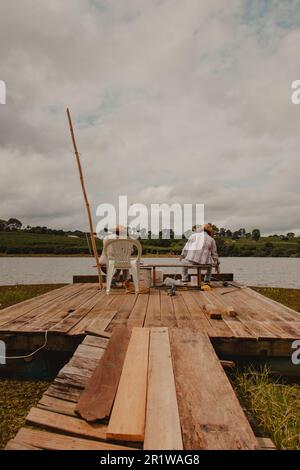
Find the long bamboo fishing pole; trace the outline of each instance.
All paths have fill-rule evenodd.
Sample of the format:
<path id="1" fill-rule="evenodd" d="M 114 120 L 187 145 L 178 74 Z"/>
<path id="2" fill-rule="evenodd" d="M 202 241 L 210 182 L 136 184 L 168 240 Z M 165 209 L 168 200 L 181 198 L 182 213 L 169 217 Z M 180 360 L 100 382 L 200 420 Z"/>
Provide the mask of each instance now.
<path id="1" fill-rule="evenodd" d="M 91 211 L 86 191 L 85 186 L 82 169 L 79 155 L 75 138 L 71 116 L 69 109 L 67 109 L 67 114 L 70 130 L 75 155 L 79 172 L 80 180 L 83 194 L 86 206 L 87 211 L 90 230 L 91 241 L 92 243 L 93 253 L 95 258 L 99 281 L 99 286 L 101 290 L 103 287 L 103 283 L 101 270 L 97 248 L 94 233 Z"/>

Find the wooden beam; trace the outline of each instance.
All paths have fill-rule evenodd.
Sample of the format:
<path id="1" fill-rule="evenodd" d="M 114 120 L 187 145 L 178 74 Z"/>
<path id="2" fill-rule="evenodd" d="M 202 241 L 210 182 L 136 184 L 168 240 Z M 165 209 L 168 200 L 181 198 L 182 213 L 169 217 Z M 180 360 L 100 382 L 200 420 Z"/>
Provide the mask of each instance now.
<path id="1" fill-rule="evenodd" d="M 149 333 L 149 329 L 145 328 L 133 328 L 132 333 L 124 363 L 123 369 L 119 385 L 107 431 L 107 437 L 116 440 L 142 442 L 144 437 L 146 402 L 148 365 Z"/>
<path id="2" fill-rule="evenodd" d="M 117 313 L 119 311 L 115 309 L 111 309 L 107 308 L 100 313 L 98 317 L 89 324 L 86 329 L 85 332 L 90 335 L 101 336 L 107 337 L 108 333 L 104 331 L 108 326 Z"/>
<path id="3" fill-rule="evenodd" d="M 37 408 L 32 408 L 29 413 L 26 419 L 27 423 L 33 424 L 46 427 L 46 428 L 69 433 L 79 436 L 101 440 L 106 440 L 106 426 L 102 424 L 94 425 L 92 426 L 81 419 Z"/>
<path id="4" fill-rule="evenodd" d="M 114 329 L 111 339 L 85 390 L 81 396 L 78 404 L 76 410 L 82 417 L 88 421 L 93 421 L 107 419 L 110 415 L 113 403 L 117 390 L 130 338 L 130 331 L 124 327 L 120 327 Z"/>
<path id="5" fill-rule="evenodd" d="M 25 428 L 21 428 L 14 439 L 14 442 L 20 445 L 24 444 L 26 446 L 34 446 L 40 449 L 51 450 L 94 450 L 92 451 L 101 450 L 133 450 L 128 447 L 112 444 L 111 443 L 79 438 L 60 434 Z"/>
<path id="6" fill-rule="evenodd" d="M 208 336 L 198 331 L 193 331 L 189 329 L 171 329 L 170 334 L 170 339 L 174 373 L 184 449 L 191 450 L 208 449 L 212 450 L 223 449 L 246 449 L 251 450 L 259 447 L 250 425 L 245 416 L 238 400 L 226 376 L 210 342 Z"/>
<path id="7" fill-rule="evenodd" d="M 183 448 L 175 386 L 171 356 L 168 328 L 151 328 L 150 339 L 147 404 L 146 421 L 144 449 L 151 450 L 182 450 Z"/>

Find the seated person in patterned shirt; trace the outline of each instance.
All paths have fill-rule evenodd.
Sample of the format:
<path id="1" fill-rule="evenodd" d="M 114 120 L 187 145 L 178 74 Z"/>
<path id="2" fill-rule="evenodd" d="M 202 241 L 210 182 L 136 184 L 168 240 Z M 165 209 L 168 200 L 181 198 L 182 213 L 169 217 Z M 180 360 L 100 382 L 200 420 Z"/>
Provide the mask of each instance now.
<path id="1" fill-rule="evenodd" d="M 183 249 L 180 257 L 182 264 L 190 265 L 191 264 L 197 265 L 202 264 L 209 264 L 204 280 L 205 283 L 209 284 L 211 280 L 212 270 L 213 265 L 219 268 L 219 259 L 217 251 L 216 243 L 213 237 L 213 229 L 210 224 L 206 224 L 203 226 L 196 228 L 196 232 L 191 235 Z M 182 267 L 182 281 L 184 282 L 188 281 L 188 267 Z"/>

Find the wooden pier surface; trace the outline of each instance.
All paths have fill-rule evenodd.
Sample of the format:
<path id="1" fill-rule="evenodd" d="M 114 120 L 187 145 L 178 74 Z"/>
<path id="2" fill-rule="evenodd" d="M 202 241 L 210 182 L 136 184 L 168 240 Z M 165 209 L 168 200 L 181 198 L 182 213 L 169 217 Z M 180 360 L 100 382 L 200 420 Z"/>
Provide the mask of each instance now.
<path id="1" fill-rule="evenodd" d="M 109 296 L 94 284 L 76 284 L 66 286 L 0 311 L 0 338 L 9 341 L 14 338 L 21 350 L 22 340 L 28 349 L 30 343 L 25 341 L 33 338 L 33 345 L 43 344 L 47 332 L 47 348 L 52 345 L 58 350 L 62 338 L 75 339 L 79 345 L 68 364 L 63 367 L 36 407 L 32 408 L 27 418 L 27 423 L 7 445 L 7 449 L 75 449 L 106 450 L 136 448 L 155 449 L 238 449 L 272 448 L 271 441 L 256 439 L 233 390 L 223 370 L 217 355 L 290 356 L 292 342 L 300 337 L 300 314 L 247 288 L 234 285 L 226 288 L 217 283 L 209 293 L 193 289 L 178 289 L 175 296 L 169 296 L 166 290 L 153 289 L 147 294 L 127 294 L 122 290 L 113 290 Z"/>
<path id="2" fill-rule="evenodd" d="M 77 349 L 69 363 L 63 368 L 38 403 L 28 414 L 26 424 L 7 445 L 6 450 L 78 450 L 173 449 L 240 449 L 275 448 L 270 440 L 255 437 L 252 430 L 206 334 L 190 329 L 172 329 L 158 327 L 150 329 L 133 328 L 122 366 L 114 379 L 118 387 L 110 387 L 104 399 L 102 393 L 112 379 L 103 373 L 99 383 L 99 368 L 105 368 L 112 358 L 107 339 L 88 335 Z M 93 410 L 95 404 L 84 400 L 84 395 L 90 393 L 90 387 L 98 400 L 109 401 L 109 414 L 102 422 L 89 422 L 78 415 L 82 412 L 81 401 L 85 408 L 89 405 Z M 128 329 L 122 327 L 116 329 L 110 341 L 116 336 L 128 335 Z M 136 356 L 136 349 L 145 351 L 138 362 L 131 359 Z M 116 340 L 111 349 L 118 348 Z"/>
<path id="3" fill-rule="evenodd" d="M 142 327 L 188 327 L 198 329 L 207 334 L 213 341 L 224 340 L 224 349 L 231 339 L 238 343 L 242 339 L 249 351 L 257 347 L 257 342 L 261 342 L 263 346 L 272 344 L 271 353 L 275 355 L 286 355 L 290 353 L 290 342 L 300 337 L 300 314 L 293 310 L 261 295 L 249 288 L 227 287 L 215 287 L 209 292 L 194 290 L 177 290 L 176 296 L 170 297 L 165 290 L 154 289 L 148 294 L 126 294 L 124 290 L 112 290 L 110 295 L 106 295 L 105 291 L 99 291 L 96 284 L 72 284 L 7 308 L 0 311 L 0 339 L 18 340 L 18 349 L 22 349 L 21 338 L 39 338 L 43 343 L 43 336 L 48 330 L 48 341 L 58 345 L 58 338 L 82 338 L 89 333 L 109 337 L 115 326 Z M 212 312 L 220 313 L 222 318 L 214 317 Z"/>

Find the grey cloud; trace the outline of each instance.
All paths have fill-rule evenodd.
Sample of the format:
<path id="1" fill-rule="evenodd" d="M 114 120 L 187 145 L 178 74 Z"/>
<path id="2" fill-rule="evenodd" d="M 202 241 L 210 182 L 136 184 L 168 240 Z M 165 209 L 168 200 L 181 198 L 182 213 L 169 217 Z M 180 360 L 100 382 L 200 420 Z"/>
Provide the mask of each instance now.
<path id="1" fill-rule="evenodd" d="M 82 198 L 64 110 L 69 105 L 73 114 L 86 181 L 93 211 L 100 202 L 116 202 L 118 194 L 128 194 L 130 202 L 198 202 L 205 203 L 207 220 L 234 228 L 259 226 L 264 232 L 300 230 L 299 209 L 299 107 L 290 104 L 291 82 L 299 77 L 297 57 L 300 34 L 297 2 L 273 3 L 273 8 L 263 11 L 257 4 L 248 12 L 242 0 L 200 2 L 196 0 L 125 0 L 54 0 L 50 1 L 12 0 L 0 4 L 0 78 L 7 82 L 8 104 L 0 107 L 1 217 L 17 216 L 26 223 L 68 228 L 87 227 L 82 208 Z"/>

